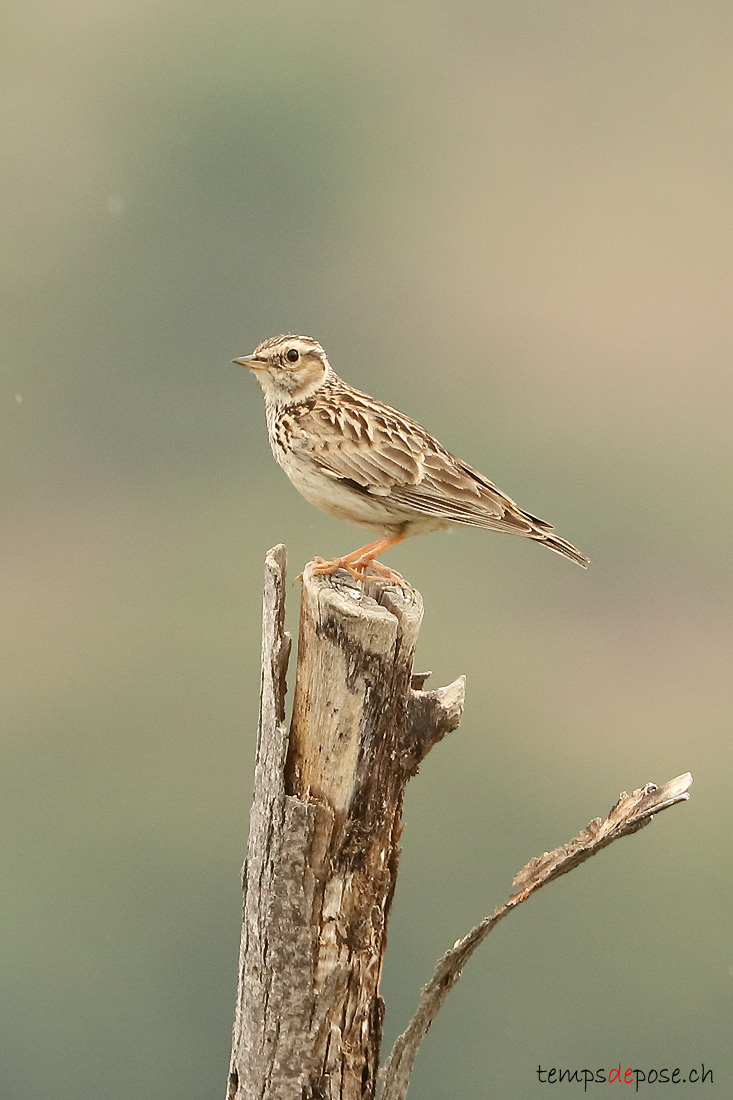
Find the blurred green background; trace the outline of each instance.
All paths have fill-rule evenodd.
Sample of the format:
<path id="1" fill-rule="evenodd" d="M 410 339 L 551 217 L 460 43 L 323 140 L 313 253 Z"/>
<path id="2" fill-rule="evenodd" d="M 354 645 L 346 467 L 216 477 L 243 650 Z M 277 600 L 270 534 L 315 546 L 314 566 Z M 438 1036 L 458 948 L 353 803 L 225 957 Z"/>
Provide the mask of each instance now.
<path id="1" fill-rule="evenodd" d="M 716 1096 L 731 1089 L 731 738 L 733 226 L 733 7 L 714 0 L 380 2 L 17 2 L 6 5 L 2 51 L 3 303 L 3 720 L 0 815 L 0 1091 L 4 1099 L 210 1100 L 225 1094 L 257 709 L 262 559 L 269 545 L 287 543 L 292 577 L 310 556 L 352 550 L 361 534 L 315 511 L 294 492 L 268 452 L 260 387 L 230 360 L 283 330 L 316 336 L 345 379 L 406 411 L 592 557 L 588 574 L 530 543 L 469 530 L 414 539 L 386 556 L 423 594 L 426 606 L 417 667 L 434 669 L 433 687 L 468 674 L 467 708 L 461 728 L 431 754 L 408 793 L 401 869 L 384 982 L 387 1046 L 406 1022 L 439 954 L 509 893 L 512 876 L 530 857 L 567 840 L 626 789 L 693 770 L 692 800 L 534 898 L 490 937 L 451 996 L 417 1059 L 415 1097 L 543 1097 L 536 1066 L 713 1067 Z M 289 621 L 296 626 L 298 589 L 290 589 Z"/>

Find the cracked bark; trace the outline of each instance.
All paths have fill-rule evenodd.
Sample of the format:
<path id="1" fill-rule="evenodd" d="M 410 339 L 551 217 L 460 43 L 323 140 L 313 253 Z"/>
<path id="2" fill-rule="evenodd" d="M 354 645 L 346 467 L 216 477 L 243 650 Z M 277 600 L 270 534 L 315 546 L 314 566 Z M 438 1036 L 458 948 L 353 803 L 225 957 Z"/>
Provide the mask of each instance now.
<path id="1" fill-rule="evenodd" d="M 263 607 L 262 681 L 255 782 L 245 879 L 245 897 L 228 1100 L 372 1100 L 376 1085 L 383 1015 L 379 986 L 389 912 L 397 873 L 402 804 L 406 782 L 433 745 L 459 724 L 463 704 L 464 678 L 436 691 L 422 691 L 425 675 L 412 676 L 412 660 L 422 617 L 422 599 L 417 591 L 371 582 L 359 586 L 340 572 L 336 577 L 315 577 L 307 566 L 303 577 L 296 682 L 290 731 L 285 725 L 285 683 L 290 641 L 284 630 L 285 550 L 280 545 L 267 553 Z"/>

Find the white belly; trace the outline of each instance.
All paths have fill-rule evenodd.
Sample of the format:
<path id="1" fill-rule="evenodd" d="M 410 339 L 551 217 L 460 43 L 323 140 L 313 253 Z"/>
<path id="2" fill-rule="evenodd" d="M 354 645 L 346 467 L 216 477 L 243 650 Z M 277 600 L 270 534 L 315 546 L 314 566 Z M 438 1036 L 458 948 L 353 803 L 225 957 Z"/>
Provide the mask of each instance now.
<path id="1" fill-rule="evenodd" d="M 393 508 L 382 498 L 360 493 L 337 479 L 333 479 L 307 466 L 302 466 L 286 459 L 280 463 L 294 486 L 306 500 L 331 515 L 382 532 L 388 527 L 399 525 L 411 517 L 407 514 L 395 517 Z"/>
<path id="2" fill-rule="evenodd" d="M 305 499 L 327 513 L 336 517 L 376 531 L 382 534 L 392 531 L 415 534 L 437 530 L 450 525 L 448 521 L 438 517 L 423 514 L 412 508 L 398 505 L 388 494 L 382 495 L 361 492 L 342 479 L 330 476 L 317 467 L 309 454 L 301 454 L 295 459 L 292 450 L 279 445 L 275 432 L 270 430 L 270 439 L 273 455 L 292 483 Z"/>

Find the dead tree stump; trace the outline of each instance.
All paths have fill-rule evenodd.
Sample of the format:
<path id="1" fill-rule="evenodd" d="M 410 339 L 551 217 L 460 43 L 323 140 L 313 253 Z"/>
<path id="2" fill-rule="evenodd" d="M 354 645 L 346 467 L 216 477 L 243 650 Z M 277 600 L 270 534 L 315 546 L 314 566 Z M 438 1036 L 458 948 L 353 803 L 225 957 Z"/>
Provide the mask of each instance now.
<path id="1" fill-rule="evenodd" d="M 244 881 L 245 899 L 227 1100 L 372 1100 L 375 1093 L 383 1015 L 379 986 L 388 918 L 397 872 L 402 802 L 406 783 L 433 744 L 458 725 L 463 708 L 464 678 L 438 691 L 422 691 L 426 676 L 412 674 L 412 659 L 422 616 L 422 600 L 416 591 L 371 581 L 356 585 L 346 573 L 317 578 L 307 566 L 303 577 L 296 686 L 290 732 L 285 725 L 285 684 L 290 642 L 285 630 L 285 550 L 281 545 L 267 554 L 263 605 L 262 684 L 254 795 Z M 416 1013 L 395 1044 L 383 1072 L 381 1100 L 404 1100 L 419 1045 L 471 955 L 498 923 L 545 885 L 577 867 L 616 840 L 644 829 L 659 812 L 689 800 L 689 771 L 660 786 L 652 781 L 620 796 L 604 819 L 597 817 L 568 842 L 531 860 L 514 878 L 515 893 L 446 951 L 420 995 Z"/>
<path id="2" fill-rule="evenodd" d="M 228 1100 L 371 1100 L 375 1091 L 383 1017 L 379 982 L 386 941 L 386 928 L 397 872 L 404 786 L 430 748 L 459 723 L 463 705 L 464 678 L 440 690 L 423 692 L 424 676 L 412 676 L 413 655 L 422 617 L 422 599 L 414 590 L 372 581 L 357 585 L 343 572 L 331 577 L 314 576 L 307 566 L 303 577 L 296 682 L 290 731 L 285 720 L 285 678 L 291 640 L 284 631 L 285 552 L 281 545 L 267 554 L 263 605 L 262 684 L 254 792 L 245 875 L 245 898 Z"/>

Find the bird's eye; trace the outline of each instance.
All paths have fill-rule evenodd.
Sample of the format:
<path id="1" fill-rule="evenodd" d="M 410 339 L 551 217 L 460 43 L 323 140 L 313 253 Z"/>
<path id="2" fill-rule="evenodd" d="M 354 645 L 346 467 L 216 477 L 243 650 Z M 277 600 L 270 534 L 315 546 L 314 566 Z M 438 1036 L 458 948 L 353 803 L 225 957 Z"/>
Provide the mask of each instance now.
<path id="1" fill-rule="evenodd" d="M 290 348 L 286 353 L 286 357 L 289 362 L 293 363 L 297 362 L 299 358 L 299 354 L 298 350 L 294 348 Z"/>

